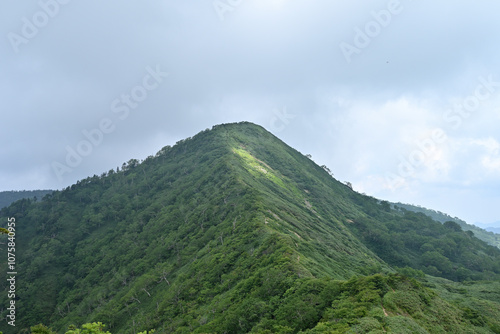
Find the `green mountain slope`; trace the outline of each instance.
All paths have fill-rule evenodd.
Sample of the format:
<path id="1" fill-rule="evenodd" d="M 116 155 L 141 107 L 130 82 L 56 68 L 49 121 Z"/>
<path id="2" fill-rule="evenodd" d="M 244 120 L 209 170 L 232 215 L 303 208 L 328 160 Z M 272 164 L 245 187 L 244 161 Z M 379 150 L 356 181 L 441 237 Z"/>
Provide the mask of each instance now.
<path id="1" fill-rule="evenodd" d="M 350 329 L 370 328 L 396 332 L 461 332 L 494 333 L 499 324 L 494 311 L 477 321 L 473 314 L 480 306 L 470 305 L 465 309 L 412 279 L 395 274 L 395 267 L 414 267 L 397 270 L 408 275 L 423 276 L 420 270 L 457 281 L 474 278 L 498 280 L 500 273 L 500 251 L 464 232 L 438 223 L 428 217 L 391 210 L 388 204 L 356 193 L 330 176 L 325 170 L 260 127 L 249 123 L 219 125 L 164 149 L 142 162 L 130 160 L 122 169 L 87 178 L 70 187 L 47 196 L 40 202 L 21 200 L 0 211 L 0 219 L 6 222 L 8 217 L 16 218 L 17 307 L 18 317 L 16 327 L 26 330 L 37 323 L 45 323 L 61 333 L 71 324 L 102 321 L 112 333 L 134 333 L 155 327 L 159 333 L 248 333 L 344 332 Z M 7 290 L 0 294 L 0 305 L 7 305 Z M 498 300 L 488 300 L 489 305 L 498 308 Z M 8 332 L 9 328 L 2 322 L 0 329 Z M 6 263 L 2 262 L 1 270 L 7 272 Z"/>
<path id="2" fill-rule="evenodd" d="M 500 248 L 500 234 L 494 233 L 494 231 L 489 231 L 468 223 L 456 217 L 451 217 L 450 215 L 443 213 L 439 211 L 428 209 L 421 207 L 413 205 L 400 203 L 392 203 L 393 206 L 398 208 L 407 210 L 415 212 L 421 212 L 439 222 L 444 223 L 448 221 L 452 221 L 457 223 L 465 231 L 472 231 L 477 238 L 484 241 L 489 244 L 498 248 Z"/>

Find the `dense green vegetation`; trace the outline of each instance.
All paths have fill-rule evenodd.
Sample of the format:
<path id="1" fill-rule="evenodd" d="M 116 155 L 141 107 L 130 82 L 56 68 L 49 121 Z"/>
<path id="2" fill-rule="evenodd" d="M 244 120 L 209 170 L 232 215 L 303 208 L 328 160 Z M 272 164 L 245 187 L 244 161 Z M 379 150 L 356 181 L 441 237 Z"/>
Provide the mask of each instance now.
<path id="1" fill-rule="evenodd" d="M 379 217 L 375 212 L 369 217 L 359 218 L 350 225 L 351 229 L 364 241 L 367 246 L 388 263 L 394 266 L 402 267 L 406 266 L 421 270 L 430 275 L 439 276 L 458 281 L 469 280 L 491 280 L 500 278 L 500 250 L 474 237 L 473 233 L 469 231 L 463 231 L 457 223 L 450 221 L 441 224 L 434 221 L 424 214 L 404 210 L 401 215 L 379 213 Z M 376 205 L 374 198 L 371 205 Z"/>
<path id="2" fill-rule="evenodd" d="M 407 333 L 500 333 L 500 282 L 471 282 L 464 284 L 431 277 L 427 279 L 420 275 L 421 282 L 399 274 L 377 275 L 351 277 L 348 281 L 333 280 L 328 278 L 309 278 L 297 279 L 279 298 L 272 298 L 266 303 L 260 303 L 256 300 L 249 299 L 241 313 L 228 313 L 228 323 L 235 319 L 239 322 L 232 328 L 220 323 L 205 327 L 202 332 L 218 333 L 223 332 L 233 333 L 243 332 L 240 325 L 249 319 L 257 317 L 260 321 L 251 332 L 264 334 L 277 333 Z M 81 333 L 106 333 L 101 323 L 84 324 L 81 331 L 73 326 L 66 334 Z M 56 334 L 45 326 L 39 325 L 32 328 L 32 333 L 47 334 Z M 153 330 L 138 334 L 157 333 Z"/>
<path id="3" fill-rule="evenodd" d="M 458 224 L 465 231 L 469 231 L 473 232 L 478 239 L 482 240 L 491 245 L 500 248 L 500 235 L 496 233 L 500 232 L 500 231 L 494 232 L 483 229 L 474 225 L 469 224 L 462 220 L 456 217 L 452 217 L 446 213 L 417 206 L 408 204 L 396 203 L 391 203 L 395 208 L 401 210 L 401 209 L 415 212 L 419 212 L 424 214 L 439 222 L 444 223 L 448 221 L 452 221 Z"/>
<path id="4" fill-rule="evenodd" d="M 75 326 L 71 326 L 64 334 L 111 334 L 109 331 L 105 330 L 106 325 L 99 322 L 90 323 L 84 324 L 79 328 Z M 32 334 L 58 334 L 50 328 L 42 324 L 38 324 L 40 325 L 32 326 L 30 330 Z M 137 334 L 152 334 L 156 332 L 154 329 L 153 330 L 140 332 Z"/>
<path id="5" fill-rule="evenodd" d="M 440 333 L 449 330 L 456 333 L 499 333 L 493 313 L 481 314 L 481 300 L 498 311 L 498 301 L 479 297 L 478 303 L 459 304 L 453 296 L 435 292 L 423 272 L 460 282 L 473 279 L 498 280 L 500 272 L 500 250 L 490 246 L 452 224 L 441 224 L 422 214 L 392 210 L 389 204 L 357 193 L 335 179 L 325 170 L 260 127 L 249 123 L 218 125 L 163 150 L 143 161 L 131 160 L 118 169 L 82 180 L 72 186 L 45 196 L 42 201 L 21 200 L 0 211 L 0 220 L 16 217 L 17 265 L 17 305 L 19 317 L 15 323 L 20 332 L 29 332 L 32 326 L 43 323 L 58 333 L 65 333 L 71 326 L 103 322 L 111 333 L 134 333 L 154 329 L 159 333 L 275 333 L 320 332 L 343 333 L 351 329 L 355 332 Z M 0 296 L 0 306 L 8 302 L 5 290 Z M 9 331 L 3 322 L 0 329 Z M 0 270 L 7 271 L 3 261 Z"/>
<path id="6" fill-rule="evenodd" d="M 30 191 L 25 190 L 21 191 L 0 191 L 0 209 L 8 206 L 12 203 L 18 200 L 23 199 L 32 199 L 36 200 L 40 199 L 46 195 L 53 192 L 53 190 L 34 190 Z"/>

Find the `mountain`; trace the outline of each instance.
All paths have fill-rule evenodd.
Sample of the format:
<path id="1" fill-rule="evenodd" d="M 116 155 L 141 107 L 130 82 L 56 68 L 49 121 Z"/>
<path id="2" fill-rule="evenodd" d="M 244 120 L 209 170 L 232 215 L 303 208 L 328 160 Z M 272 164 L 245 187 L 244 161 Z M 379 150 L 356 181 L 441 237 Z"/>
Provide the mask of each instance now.
<path id="1" fill-rule="evenodd" d="M 496 234 L 500 234 L 500 227 L 489 227 L 484 229 L 486 230 L 486 231 L 495 233 Z M 498 222 L 497 224 L 499 224 Z"/>
<path id="2" fill-rule="evenodd" d="M 53 192 L 53 190 L 38 190 L 28 191 L 24 190 L 22 191 L 4 191 L 0 192 L 0 209 L 9 205 L 14 202 L 18 200 L 27 198 L 32 199 L 40 199 L 44 196 Z"/>
<path id="3" fill-rule="evenodd" d="M 103 322 L 112 333 L 134 333 L 155 328 L 157 333 L 296 333 L 392 332 L 397 333 L 500 333 L 500 300 L 499 296 L 500 250 L 478 239 L 455 223 L 440 224 L 423 214 L 392 209 L 389 203 L 357 193 L 332 177 L 330 173 L 259 126 L 244 122 L 219 125 L 163 149 L 141 162 L 132 159 L 116 170 L 93 176 L 44 197 L 42 201 L 21 200 L 0 211 L 0 222 L 15 217 L 15 254 L 17 331 L 29 331 L 29 327 L 42 322 L 62 334 L 72 324 Z M 0 295 L 0 305 L 9 305 L 8 286 Z M 7 272 L 12 270 L 3 259 L 0 270 Z M 11 327 L 2 321 L 0 329 L 10 333 Z M 0 317 L 5 318 L 9 311 L 4 308 Z"/>
<path id="4" fill-rule="evenodd" d="M 475 225 L 469 224 L 462 220 L 456 217 L 452 217 L 447 214 L 442 212 L 413 205 L 400 203 L 391 203 L 393 207 L 410 211 L 422 213 L 430 217 L 439 222 L 444 223 L 448 221 L 452 221 L 458 224 L 465 231 L 469 231 L 473 232 L 475 237 L 486 242 L 487 243 L 498 248 L 500 248 L 500 228 L 488 228 L 484 229 L 479 227 Z"/>

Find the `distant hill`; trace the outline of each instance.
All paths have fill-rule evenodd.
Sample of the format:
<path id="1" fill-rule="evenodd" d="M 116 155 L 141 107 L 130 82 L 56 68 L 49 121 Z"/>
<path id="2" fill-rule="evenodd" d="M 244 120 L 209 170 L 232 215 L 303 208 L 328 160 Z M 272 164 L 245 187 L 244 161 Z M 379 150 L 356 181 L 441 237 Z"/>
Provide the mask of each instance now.
<path id="1" fill-rule="evenodd" d="M 498 234 L 500 234 L 500 228 L 498 227 L 488 227 L 484 229 L 487 231 L 492 232 Z"/>
<path id="2" fill-rule="evenodd" d="M 32 199 L 36 198 L 37 200 L 41 200 L 44 196 L 53 192 L 53 190 L 25 190 L 23 191 L 4 191 L 0 192 L 0 209 L 8 206 L 12 203 L 18 200 L 23 199 Z"/>
<path id="3" fill-rule="evenodd" d="M 490 224 L 487 225 L 491 225 L 490 226 L 483 228 L 487 231 L 495 233 L 500 234 L 500 221 L 498 221 Z M 485 224 L 483 224 L 483 226 L 488 226 Z"/>
<path id="4" fill-rule="evenodd" d="M 333 178 L 327 167 L 320 166 L 261 127 L 247 122 L 215 126 L 161 150 L 143 161 L 129 160 L 122 168 L 86 178 L 69 187 L 46 196 L 40 201 L 22 199 L 0 210 L 0 221 L 16 218 L 16 333 L 30 333 L 30 326 L 42 323 L 63 334 L 69 326 L 102 321 L 111 333 L 136 333 L 152 329 L 159 333 L 489 333 L 500 333 L 500 299 L 498 295 L 500 276 L 500 250 L 487 244 L 453 222 L 440 223 L 421 213 L 391 209 L 390 203 L 360 194 Z M 0 273 L 12 272 L 5 249 L 0 261 Z M 9 305 L 9 284 L 5 283 L 0 294 L 0 305 Z M 0 330 L 12 334 L 12 329 L 2 320 Z M 2 306 L 0 317 L 5 320 L 9 310 Z"/>
<path id="5" fill-rule="evenodd" d="M 453 217 L 447 214 L 442 212 L 413 205 L 400 203 L 392 203 L 393 207 L 400 208 L 415 212 L 421 212 L 435 220 L 439 222 L 444 223 L 447 221 L 452 221 L 457 223 L 465 231 L 472 231 L 476 237 L 484 241 L 493 246 L 500 248 L 500 234 L 495 234 L 500 232 L 500 228 L 483 229 L 475 225 L 469 224 L 462 220 L 456 217 Z"/>

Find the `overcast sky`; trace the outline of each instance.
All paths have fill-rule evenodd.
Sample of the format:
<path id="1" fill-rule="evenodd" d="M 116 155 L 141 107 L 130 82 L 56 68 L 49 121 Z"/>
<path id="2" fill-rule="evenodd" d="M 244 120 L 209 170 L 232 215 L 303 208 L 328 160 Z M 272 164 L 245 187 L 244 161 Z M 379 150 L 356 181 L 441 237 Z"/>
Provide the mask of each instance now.
<path id="1" fill-rule="evenodd" d="M 0 97 L 0 190 L 61 189 L 93 174 L 100 174 L 133 158 L 141 159 L 215 124 L 242 121 L 250 121 L 261 125 L 304 154 L 310 154 L 319 165 L 327 165 L 339 181 L 351 181 L 355 190 L 383 199 L 420 205 L 445 212 L 473 223 L 480 222 L 487 225 L 500 220 L 500 39 L 499 2 L 492 0 L 464 1 L 396 0 L 382 1 L 286 0 L 200 0 L 196 1 L 68 0 L 4 0 L 0 5 Z"/>

